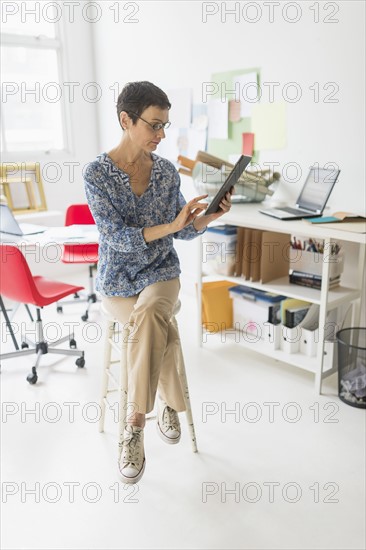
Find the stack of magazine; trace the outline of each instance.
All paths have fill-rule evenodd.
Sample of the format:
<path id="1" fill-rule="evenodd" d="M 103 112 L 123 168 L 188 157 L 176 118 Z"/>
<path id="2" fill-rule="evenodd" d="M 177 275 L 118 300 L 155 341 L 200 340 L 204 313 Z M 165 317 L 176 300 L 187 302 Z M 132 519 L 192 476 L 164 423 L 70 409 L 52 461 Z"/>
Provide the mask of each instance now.
<path id="1" fill-rule="evenodd" d="M 321 289 L 322 276 L 309 273 L 305 272 L 292 270 L 290 273 L 289 278 L 290 283 L 297 284 L 297 285 L 306 286 L 318 289 Z M 329 278 L 329 289 L 335 288 L 335 287 L 339 286 L 340 282 L 340 275 Z"/>

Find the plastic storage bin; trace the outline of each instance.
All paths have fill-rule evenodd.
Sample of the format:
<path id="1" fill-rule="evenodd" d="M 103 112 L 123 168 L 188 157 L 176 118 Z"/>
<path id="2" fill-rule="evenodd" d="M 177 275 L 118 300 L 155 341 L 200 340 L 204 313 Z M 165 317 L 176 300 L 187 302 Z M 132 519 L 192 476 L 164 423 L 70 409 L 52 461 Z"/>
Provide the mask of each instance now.
<path id="1" fill-rule="evenodd" d="M 267 336 L 270 325 L 279 323 L 280 303 L 286 296 L 278 295 L 248 287 L 244 285 L 237 285 L 229 288 L 229 294 L 233 301 L 233 325 L 246 333 L 255 335 L 259 338 L 271 342 L 277 346 L 278 340 L 278 332 L 271 334 Z"/>
<path id="2" fill-rule="evenodd" d="M 338 378 L 339 398 L 346 403 L 352 406 L 360 408 L 366 408 L 366 328 L 348 328 L 338 331 L 336 335 L 338 348 Z"/>
<path id="3" fill-rule="evenodd" d="M 203 234 L 202 241 L 203 251 L 202 249 L 203 269 L 204 273 L 208 274 L 217 274 L 229 276 L 233 275 L 235 267 L 236 257 L 237 227 L 229 225 L 222 225 L 211 227 Z"/>

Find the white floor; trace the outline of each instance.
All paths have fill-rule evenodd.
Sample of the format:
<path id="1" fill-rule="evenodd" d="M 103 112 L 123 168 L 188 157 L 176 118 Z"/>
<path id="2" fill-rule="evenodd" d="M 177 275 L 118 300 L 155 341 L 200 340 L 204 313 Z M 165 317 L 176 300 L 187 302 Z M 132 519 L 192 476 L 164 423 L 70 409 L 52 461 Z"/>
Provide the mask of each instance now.
<path id="1" fill-rule="evenodd" d="M 37 384 L 31 387 L 25 379 L 33 363 L 32 357 L 2 361 L 2 549 L 10 549 L 226 549 L 365 549 L 365 412 L 338 401 L 335 375 L 325 381 L 322 396 L 315 395 L 313 375 L 228 343 L 209 342 L 199 349 L 195 333 L 195 301 L 181 293 L 182 309 L 178 317 L 184 349 L 199 450 L 197 454 L 192 453 L 184 414 L 180 414 L 183 434 L 180 445 L 168 446 L 158 438 L 153 421 L 148 423 L 145 433 L 146 468 L 144 476 L 137 486 L 126 486 L 120 481 L 116 465 L 116 425 L 110 410 L 105 433 L 98 433 L 97 421 L 103 351 L 99 332 L 101 317 L 94 305 L 88 325 L 80 320 L 81 305 L 66 307 L 63 316 L 56 316 L 52 305 L 44 313 L 49 339 L 56 336 L 55 320 L 61 324 L 77 322 L 78 346 L 86 351 L 86 367 L 78 370 L 72 358 L 50 355 L 43 358 Z M 11 344 L 2 331 L 3 350 L 12 350 Z M 23 310 L 17 313 L 17 323 L 27 320 Z"/>

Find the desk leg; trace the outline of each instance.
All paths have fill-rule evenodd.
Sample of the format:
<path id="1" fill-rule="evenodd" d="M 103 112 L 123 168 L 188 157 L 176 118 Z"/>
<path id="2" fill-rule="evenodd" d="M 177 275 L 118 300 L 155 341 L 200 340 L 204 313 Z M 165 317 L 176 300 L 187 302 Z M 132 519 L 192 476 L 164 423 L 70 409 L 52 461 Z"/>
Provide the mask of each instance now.
<path id="1" fill-rule="evenodd" d="M 202 338 L 203 334 L 202 323 L 202 235 L 198 239 L 198 248 L 197 271 L 197 286 L 196 284 L 197 292 L 197 304 L 198 312 L 197 310 L 198 324 L 197 328 L 198 340 L 198 346 L 202 348 Z"/>
<path id="2" fill-rule="evenodd" d="M 355 301 L 353 309 L 353 313 L 352 326 L 355 327 L 360 327 L 361 310 L 362 292 L 364 280 L 365 261 L 366 245 L 364 244 L 359 244 L 358 270 L 357 273 L 357 287 L 361 292 L 360 298 Z"/>
<path id="3" fill-rule="evenodd" d="M 315 379 L 315 389 L 318 394 L 321 394 L 323 373 L 324 347 L 325 329 L 327 314 L 327 310 L 329 286 L 330 258 L 331 239 L 327 237 L 324 241 L 324 248 L 322 272 L 321 295 L 320 300 L 319 323 L 319 341 L 317 357 L 317 367 Z"/>
<path id="4" fill-rule="evenodd" d="M 6 325 L 13 341 L 16 350 L 19 350 L 19 347 L 13 331 L 11 323 L 4 304 L 1 295 L 0 297 L 0 307 L 1 311 L 3 314 L 5 319 Z"/>

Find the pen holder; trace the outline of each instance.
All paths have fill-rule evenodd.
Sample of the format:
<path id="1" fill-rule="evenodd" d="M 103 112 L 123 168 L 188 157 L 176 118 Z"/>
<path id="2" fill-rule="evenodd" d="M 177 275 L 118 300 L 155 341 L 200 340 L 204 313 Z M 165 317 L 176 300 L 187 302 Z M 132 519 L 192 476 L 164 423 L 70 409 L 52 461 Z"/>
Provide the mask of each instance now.
<path id="1" fill-rule="evenodd" d="M 324 253 L 314 252 L 299 249 L 289 248 L 290 264 L 290 270 L 292 270 L 309 274 L 322 276 L 323 264 L 326 260 L 330 263 L 329 270 L 329 276 L 331 279 L 339 276 L 342 274 L 344 266 L 344 255 L 340 252 L 337 254 L 331 254 L 330 252 L 324 251 Z"/>

